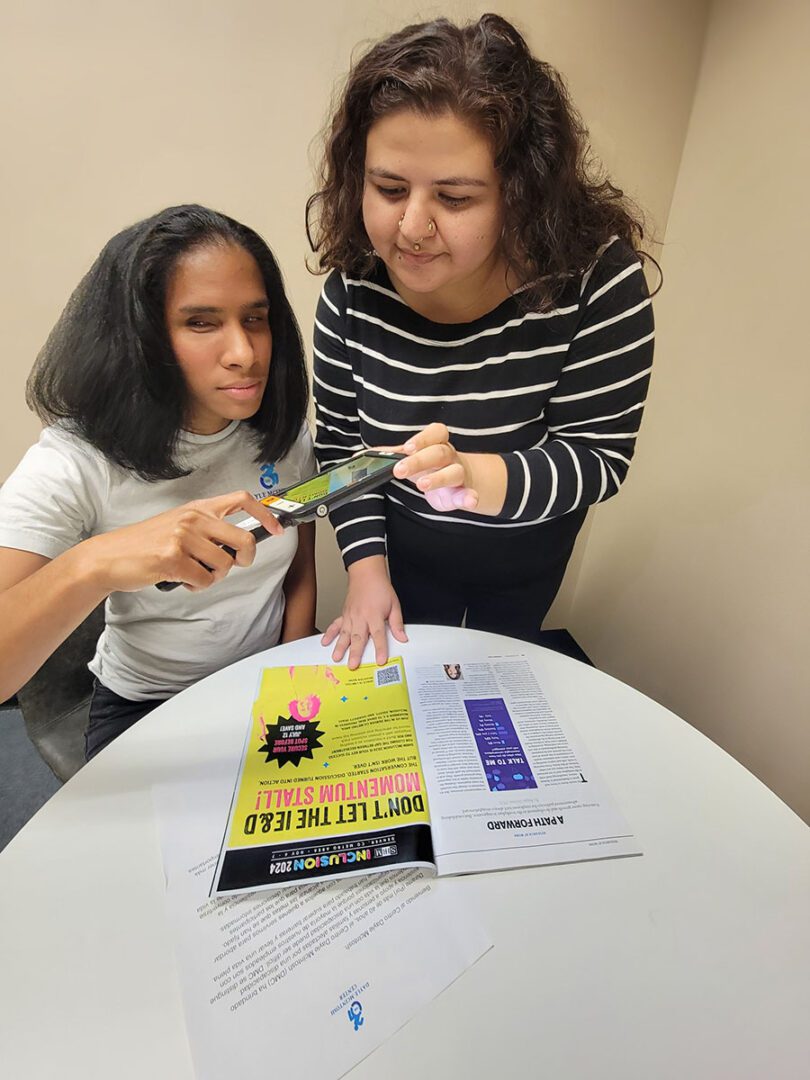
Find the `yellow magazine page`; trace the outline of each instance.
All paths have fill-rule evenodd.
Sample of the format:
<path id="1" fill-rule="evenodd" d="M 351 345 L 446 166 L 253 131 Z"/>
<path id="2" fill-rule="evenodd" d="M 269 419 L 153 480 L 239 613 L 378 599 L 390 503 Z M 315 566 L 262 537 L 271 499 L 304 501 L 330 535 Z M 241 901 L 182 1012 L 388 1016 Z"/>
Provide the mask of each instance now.
<path id="1" fill-rule="evenodd" d="M 351 672 L 346 666 L 316 665 L 267 668 L 262 672 L 212 891 L 218 894 L 238 892 L 433 862 L 426 791 L 401 659 L 394 659 L 382 668 L 369 663 Z"/>

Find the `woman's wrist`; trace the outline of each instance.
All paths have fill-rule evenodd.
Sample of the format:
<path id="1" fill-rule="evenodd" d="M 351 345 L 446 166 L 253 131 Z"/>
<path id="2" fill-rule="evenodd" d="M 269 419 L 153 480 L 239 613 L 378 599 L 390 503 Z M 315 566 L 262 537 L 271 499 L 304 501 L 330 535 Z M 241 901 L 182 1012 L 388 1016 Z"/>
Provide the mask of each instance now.
<path id="1" fill-rule="evenodd" d="M 384 555 L 373 555 L 356 561 L 350 564 L 347 570 L 350 584 L 359 583 L 366 583 L 383 577 L 387 580 L 388 574 Z"/>
<path id="2" fill-rule="evenodd" d="M 54 561 L 59 563 L 63 577 L 82 593 L 99 603 L 115 590 L 110 569 L 102 555 L 103 537 L 90 537 L 76 545 Z"/>
<path id="3" fill-rule="evenodd" d="M 458 457 L 463 466 L 468 487 L 478 494 L 478 502 L 474 513 L 490 516 L 498 516 L 503 509 L 506 496 L 508 475 L 506 465 L 501 456 L 496 454 L 458 453 Z"/>

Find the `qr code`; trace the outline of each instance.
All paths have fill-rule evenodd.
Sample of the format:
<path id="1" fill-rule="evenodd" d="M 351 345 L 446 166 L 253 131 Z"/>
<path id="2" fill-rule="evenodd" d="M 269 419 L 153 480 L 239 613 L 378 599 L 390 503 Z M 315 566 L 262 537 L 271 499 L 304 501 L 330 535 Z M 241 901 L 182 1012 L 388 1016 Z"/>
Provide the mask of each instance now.
<path id="1" fill-rule="evenodd" d="M 399 666 L 395 664 L 389 667 L 378 669 L 375 673 L 375 686 L 380 687 L 386 685 L 400 684 L 402 680 Z"/>
<path id="2" fill-rule="evenodd" d="M 381 846 L 375 849 L 374 850 L 374 858 L 380 858 L 388 856 L 395 856 L 398 851 L 397 845 L 388 845 L 386 846 Z"/>

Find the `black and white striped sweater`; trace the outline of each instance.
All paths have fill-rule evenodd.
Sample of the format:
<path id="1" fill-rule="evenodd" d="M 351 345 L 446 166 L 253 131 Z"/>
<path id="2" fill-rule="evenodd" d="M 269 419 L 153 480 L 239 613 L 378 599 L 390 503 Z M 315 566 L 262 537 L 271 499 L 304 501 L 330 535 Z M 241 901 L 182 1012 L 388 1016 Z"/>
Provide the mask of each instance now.
<path id="1" fill-rule="evenodd" d="M 382 263 L 367 280 L 355 280 L 335 270 L 325 282 L 317 310 L 314 340 L 314 386 L 316 405 L 316 452 L 321 469 L 367 447 L 398 444 L 433 421 L 447 424 L 454 447 L 463 452 L 499 453 L 506 463 L 508 480 L 504 509 L 496 519 L 458 510 L 443 514 L 433 510 L 412 483 L 393 480 L 382 494 L 365 495 L 333 512 L 332 519 L 346 566 L 365 556 L 385 553 L 385 498 L 437 528 L 456 531 L 462 539 L 472 529 L 528 529 L 576 509 L 605 500 L 617 492 L 629 468 L 649 383 L 654 335 L 652 307 L 641 265 L 630 247 L 616 239 L 603 250 L 587 274 L 570 282 L 552 311 L 523 313 L 514 296 L 478 320 L 463 324 L 437 324 L 412 311 L 396 293 Z"/>

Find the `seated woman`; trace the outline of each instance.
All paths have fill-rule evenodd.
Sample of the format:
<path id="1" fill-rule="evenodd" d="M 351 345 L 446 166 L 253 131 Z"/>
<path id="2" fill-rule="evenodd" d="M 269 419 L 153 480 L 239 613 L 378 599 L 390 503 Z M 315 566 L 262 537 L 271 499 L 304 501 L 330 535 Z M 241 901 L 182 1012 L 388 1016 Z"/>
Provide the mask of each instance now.
<path id="1" fill-rule="evenodd" d="M 274 256 L 257 233 L 222 214 L 194 205 L 169 208 L 113 236 L 74 293 L 37 360 L 28 382 L 27 402 L 48 425 L 0 490 L 0 700 L 12 695 L 105 597 L 106 624 L 90 667 L 96 679 L 85 746 L 88 758 L 162 701 L 215 670 L 259 650 L 313 633 L 315 605 L 314 526 L 285 530 L 257 499 L 314 472 L 313 449 L 305 421 L 308 394 L 302 341 Z M 250 533 L 226 519 L 237 511 L 249 512 L 274 535 L 258 547 Z M 162 580 L 181 582 L 186 588 L 166 593 L 153 587 Z"/>

